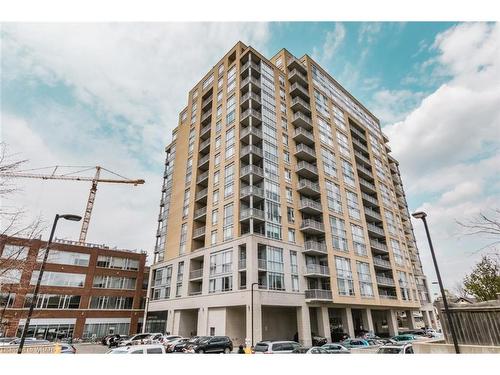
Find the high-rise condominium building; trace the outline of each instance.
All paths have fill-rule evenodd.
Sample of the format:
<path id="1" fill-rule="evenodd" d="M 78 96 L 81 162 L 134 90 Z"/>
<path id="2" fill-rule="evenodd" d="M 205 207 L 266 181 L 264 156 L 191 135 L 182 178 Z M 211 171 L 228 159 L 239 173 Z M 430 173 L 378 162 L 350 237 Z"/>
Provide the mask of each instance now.
<path id="1" fill-rule="evenodd" d="M 331 339 L 331 333 L 343 331 L 353 336 L 362 329 L 388 335 L 398 332 L 398 326 L 434 325 L 435 319 L 410 220 L 397 162 L 390 154 L 388 139 L 382 132 L 378 120 L 308 55 L 298 59 L 283 49 L 269 60 L 251 47 L 239 42 L 213 67 L 189 93 L 187 107 L 181 111 L 178 124 L 167 147 L 155 257 L 150 279 L 147 330 L 184 335 L 228 335 L 236 344 L 267 339 L 299 339 L 302 344 L 310 344 L 313 333 Z"/>

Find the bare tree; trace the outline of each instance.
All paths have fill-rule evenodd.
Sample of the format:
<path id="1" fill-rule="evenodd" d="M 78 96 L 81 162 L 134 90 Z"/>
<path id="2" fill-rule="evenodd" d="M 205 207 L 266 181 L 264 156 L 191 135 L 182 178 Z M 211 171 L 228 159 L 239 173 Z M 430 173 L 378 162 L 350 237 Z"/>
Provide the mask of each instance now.
<path id="1" fill-rule="evenodd" d="M 457 224 L 463 228 L 466 235 L 473 236 L 480 236 L 487 239 L 493 240 L 485 246 L 475 251 L 476 253 L 487 249 L 492 251 L 492 255 L 498 257 L 499 253 L 497 247 L 500 243 L 500 209 L 496 209 L 492 209 L 490 213 L 484 213 L 482 212 L 476 217 L 463 222 L 457 220 Z"/>

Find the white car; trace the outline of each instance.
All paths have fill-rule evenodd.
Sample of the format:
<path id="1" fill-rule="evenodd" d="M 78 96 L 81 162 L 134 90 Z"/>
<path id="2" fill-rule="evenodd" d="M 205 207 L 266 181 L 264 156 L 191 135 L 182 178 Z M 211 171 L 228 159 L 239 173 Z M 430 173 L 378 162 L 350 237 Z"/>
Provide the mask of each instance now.
<path id="1" fill-rule="evenodd" d="M 377 354 L 414 354 L 412 344 L 408 343 L 400 343 L 402 344 L 397 344 L 385 345 L 379 348 L 377 352 Z"/>
<path id="2" fill-rule="evenodd" d="M 149 333 L 142 333 L 140 334 L 136 334 L 125 340 L 120 341 L 118 345 L 119 345 L 119 347 L 135 345 L 140 344 L 148 344 L 150 340 L 152 335 Z"/>
<path id="3" fill-rule="evenodd" d="M 254 354 L 270 354 L 275 353 L 282 354 L 287 353 L 291 353 L 302 345 L 294 341 L 261 341 L 256 344 L 254 348 Z"/>
<path id="4" fill-rule="evenodd" d="M 110 350 L 105 354 L 166 354 L 165 347 L 160 344 L 148 344 L 144 345 L 134 345 L 121 347 Z"/>

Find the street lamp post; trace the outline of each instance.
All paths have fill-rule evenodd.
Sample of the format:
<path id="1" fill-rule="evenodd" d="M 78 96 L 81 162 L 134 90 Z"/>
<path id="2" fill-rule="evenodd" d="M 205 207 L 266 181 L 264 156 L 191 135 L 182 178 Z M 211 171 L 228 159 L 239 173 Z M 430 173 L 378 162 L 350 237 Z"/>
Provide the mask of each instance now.
<path id="1" fill-rule="evenodd" d="M 48 258 L 49 251 L 54 235 L 58 220 L 61 218 L 72 221 L 81 221 L 81 216 L 69 214 L 62 215 L 56 214 L 54 220 L 51 232 L 40 268 L 38 277 L 37 281 L 30 305 L 27 317 L 24 325 L 18 350 L 17 354 L 21 354 L 22 352 L 25 340 L 32 314 L 35 306 L 46 262 Z"/>
<path id="2" fill-rule="evenodd" d="M 254 286 L 256 285 L 260 285 L 256 282 L 255 282 L 251 284 L 251 345 L 253 348 L 254 344 Z"/>
<path id="3" fill-rule="evenodd" d="M 431 253 L 441 293 L 446 316 L 448 321 L 453 342 L 456 354 L 460 354 L 460 351 L 456 334 L 452 318 L 451 317 L 445 292 L 440 273 L 435 255 L 435 254 L 427 223 L 426 218 L 426 212 L 416 212 L 411 215 L 416 219 L 420 219 L 423 221 Z"/>

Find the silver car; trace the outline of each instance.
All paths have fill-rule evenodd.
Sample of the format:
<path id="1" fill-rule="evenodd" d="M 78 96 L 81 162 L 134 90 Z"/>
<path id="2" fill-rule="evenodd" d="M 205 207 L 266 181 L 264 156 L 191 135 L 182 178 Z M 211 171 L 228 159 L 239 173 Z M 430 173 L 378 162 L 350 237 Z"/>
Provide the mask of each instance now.
<path id="1" fill-rule="evenodd" d="M 276 353 L 278 354 L 291 353 L 302 345 L 294 341 L 261 341 L 256 344 L 254 348 L 254 354 L 271 354 Z"/>

